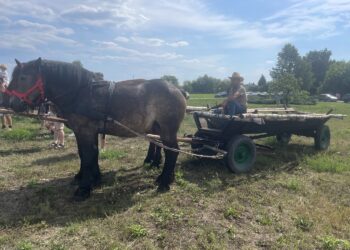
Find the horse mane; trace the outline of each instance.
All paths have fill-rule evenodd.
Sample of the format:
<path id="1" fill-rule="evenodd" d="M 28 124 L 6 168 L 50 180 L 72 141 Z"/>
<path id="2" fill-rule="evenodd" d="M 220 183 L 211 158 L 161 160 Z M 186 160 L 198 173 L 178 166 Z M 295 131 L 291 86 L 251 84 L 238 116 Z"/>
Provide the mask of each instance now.
<path id="1" fill-rule="evenodd" d="M 40 65 L 41 69 L 41 73 L 47 78 L 50 79 L 60 85 L 64 84 L 81 86 L 86 85 L 95 80 L 96 74 L 86 69 L 79 65 L 72 63 L 58 61 L 48 60 L 42 60 Z M 37 60 L 35 60 L 24 63 L 24 67 L 33 68 L 37 67 Z M 20 73 L 20 69 L 17 65 L 12 72 L 12 80 Z"/>
<path id="2" fill-rule="evenodd" d="M 93 81 L 96 74 L 92 72 L 82 67 L 82 66 L 71 63 L 56 61 L 47 60 L 43 60 L 41 64 L 41 69 L 46 78 L 55 78 L 60 80 L 60 84 L 68 83 L 73 84 L 73 83 L 79 86 L 87 85 Z M 35 63 L 35 60 L 28 63 Z"/>

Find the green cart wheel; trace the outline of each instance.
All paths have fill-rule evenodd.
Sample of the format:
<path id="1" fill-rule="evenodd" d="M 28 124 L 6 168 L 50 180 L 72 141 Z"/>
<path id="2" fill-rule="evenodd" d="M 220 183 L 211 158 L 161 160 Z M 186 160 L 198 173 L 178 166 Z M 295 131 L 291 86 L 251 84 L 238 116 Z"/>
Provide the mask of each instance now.
<path id="1" fill-rule="evenodd" d="M 291 137 L 292 135 L 289 133 L 284 133 L 276 135 L 276 139 L 279 145 L 280 144 L 281 146 L 285 146 L 288 145 L 289 141 L 290 143 Z"/>
<path id="2" fill-rule="evenodd" d="M 317 129 L 314 138 L 315 148 L 318 150 L 325 150 L 329 147 L 330 143 L 331 135 L 329 127 L 325 125 L 323 125 Z"/>
<path id="3" fill-rule="evenodd" d="M 232 138 L 229 142 L 226 147 L 227 151 L 226 160 L 227 165 L 230 170 L 235 173 L 246 173 L 250 171 L 253 167 L 256 157 L 256 148 L 254 143 L 252 139 L 247 136 L 239 135 Z"/>

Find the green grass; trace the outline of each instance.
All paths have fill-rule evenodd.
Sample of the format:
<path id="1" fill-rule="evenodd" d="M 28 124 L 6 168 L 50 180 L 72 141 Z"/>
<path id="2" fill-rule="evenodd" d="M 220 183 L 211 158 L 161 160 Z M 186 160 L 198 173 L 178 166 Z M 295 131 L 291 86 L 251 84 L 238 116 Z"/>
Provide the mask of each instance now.
<path id="1" fill-rule="evenodd" d="M 138 224 L 134 224 L 128 227 L 129 231 L 129 235 L 133 238 L 138 238 L 143 237 L 147 235 L 147 230 L 142 226 Z"/>
<path id="2" fill-rule="evenodd" d="M 35 120 L 15 117 L 13 131 L 0 131 L 0 249 L 214 249 L 349 249 L 350 229 L 350 194 L 349 190 L 350 176 L 350 117 L 340 120 L 331 120 L 327 122 L 331 129 L 332 136 L 330 149 L 322 153 L 314 149 L 312 138 L 294 136 L 286 147 L 278 147 L 275 138 L 261 139 L 258 143 L 277 147 L 273 152 L 258 150 L 257 159 L 253 172 L 246 175 L 236 175 L 229 172 L 222 161 L 201 160 L 184 155 L 179 155 L 175 175 L 176 179 L 168 193 L 157 193 L 154 182 L 162 169 L 143 167 L 143 161 L 147 151 L 147 143 L 136 138 L 124 139 L 108 136 L 106 151 L 100 153 L 100 164 L 102 175 L 102 185 L 95 189 L 90 199 L 81 203 L 70 200 L 76 187 L 69 184 L 80 165 L 74 138 L 67 137 L 65 150 L 55 150 L 48 147 L 53 137 L 45 131 L 39 131 L 40 124 Z M 334 113 L 342 113 L 350 116 L 350 104 L 338 103 L 319 103 L 313 106 L 294 106 L 299 110 L 321 113 L 326 113 L 331 107 Z M 192 95 L 189 104 L 203 106 L 221 101 L 209 95 Z M 194 133 L 195 129 L 192 117 L 187 115 L 178 134 Z M 181 144 L 181 149 L 190 150 L 189 145 Z M 249 107 L 262 107 L 257 104 Z"/>
<path id="3" fill-rule="evenodd" d="M 350 243 L 348 240 L 344 240 L 338 239 L 332 236 L 326 236 L 322 238 L 322 245 L 323 249 L 328 250 L 333 250 L 340 249 L 349 250 L 350 248 Z"/>
<path id="4" fill-rule="evenodd" d="M 340 156 L 333 152 L 334 153 L 325 153 L 317 155 L 317 157 L 309 157 L 304 160 L 306 160 L 306 164 L 312 169 L 318 172 L 343 173 L 342 172 L 348 171 L 350 170 L 349 159 L 347 159 L 342 156 Z"/>
<path id="5" fill-rule="evenodd" d="M 111 160 L 120 159 L 126 157 L 126 153 L 120 151 L 112 150 L 106 149 L 108 150 L 105 150 L 101 152 L 100 151 L 99 158 L 103 160 L 106 159 Z"/>

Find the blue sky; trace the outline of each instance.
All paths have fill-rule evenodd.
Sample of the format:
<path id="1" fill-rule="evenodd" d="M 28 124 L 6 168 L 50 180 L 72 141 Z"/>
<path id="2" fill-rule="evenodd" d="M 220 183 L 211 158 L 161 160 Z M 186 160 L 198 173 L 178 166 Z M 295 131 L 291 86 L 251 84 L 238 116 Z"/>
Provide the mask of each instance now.
<path id="1" fill-rule="evenodd" d="M 26 1 L 20 0 L 1 0 L 0 17 L 0 62 L 8 64 L 11 71 L 14 66 L 14 57 L 24 62 L 38 58 L 66 61 L 80 60 L 87 69 L 104 73 L 106 79 L 121 80 L 136 78 L 158 78 L 165 74 L 176 75 L 180 81 L 193 79 L 205 74 L 223 79 L 238 70 L 245 78 L 245 82 L 257 82 L 261 74 L 268 77 L 269 71 L 276 62 L 277 55 L 283 45 L 289 42 L 297 47 L 301 55 L 311 50 L 330 49 L 333 53 L 332 58 L 339 60 L 350 60 L 350 0 L 251 0 L 239 1 L 217 0 L 160 0 L 156 1 L 138 0 L 109 1 L 85 0 L 70 1 L 66 0 L 57 1 L 37 0 Z"/>

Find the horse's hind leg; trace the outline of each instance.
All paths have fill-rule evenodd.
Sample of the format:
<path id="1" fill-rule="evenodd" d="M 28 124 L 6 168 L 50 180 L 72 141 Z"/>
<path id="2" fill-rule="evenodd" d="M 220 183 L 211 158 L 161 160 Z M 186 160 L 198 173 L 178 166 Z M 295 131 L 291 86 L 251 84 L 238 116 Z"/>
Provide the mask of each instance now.
<path id="1" fill-rule="evenodd" d="M 161 191 L 166 191 L 170 189 L 170 185 L 174 180 L 175 179 L 174 174 L 175 167 L 177 159 L 179 153 L 166 149 L 164 149 L 165 153 L 165 160 L 164 167 L 162 173 L 158 177 L 156 181 L 158 184 L 158 190 Z M 176 135 L 176 133 L 172 133 L 174 134 L 170 136 L 163 136 L 162 141 L 164 145 L 171 148 L 178 149 L 178 145 Z"/>
<path id="2" fill-rule="evenodd" d="M 162 148 L 158 146 L 155 146 L 155 152 L 153 161 L 151 165 L 151 166 L 158 167 L 159 169 L 159 164 L 160 166 L 162 160 L 162 156 L 161 152 Z"/>
<path id="3" fill-rule="evenodd" d="M 144 161 L 145 164 L 151 164 L 151 166 L 159 167 L 159 166 L 161 163 L 161 157 L 162 159 L 161 152 L 161 148 L 157 146 L 153 143 L 150 143 L 146 158 Z M 150 131 L 154 134 L 160 134 L 160 127 L 158 123 L 156 122 L 155 122 L 152 127 L 152 131 Z"/>
<path id="4" fill-rule="evenodd" d="M 150 142 L 148 150 L 147 155 L 144 161 L 144 164 L 148 164 L 152 163 L 153 159 L 154 159 L 155 151 L 155 144 L 151 143 Z"/>

